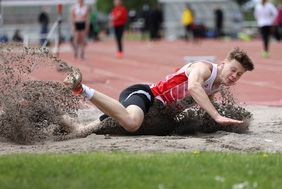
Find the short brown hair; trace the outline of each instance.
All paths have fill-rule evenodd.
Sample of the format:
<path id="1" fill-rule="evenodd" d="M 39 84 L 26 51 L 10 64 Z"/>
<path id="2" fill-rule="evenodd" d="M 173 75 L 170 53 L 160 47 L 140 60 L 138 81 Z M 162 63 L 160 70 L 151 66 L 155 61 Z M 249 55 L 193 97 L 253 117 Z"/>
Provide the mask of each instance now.
<path id="1" fill-rule="evenodd" d="M 232 60 L 234 59 L 240 63 L 246 70 L 251 71 L 254 69 L 254 65 L 252 60 L 251 59 L 244 50 L 243 50 L 238 47 L 234 48 L 227 56 L 227 60 L 231 61 Z"/>

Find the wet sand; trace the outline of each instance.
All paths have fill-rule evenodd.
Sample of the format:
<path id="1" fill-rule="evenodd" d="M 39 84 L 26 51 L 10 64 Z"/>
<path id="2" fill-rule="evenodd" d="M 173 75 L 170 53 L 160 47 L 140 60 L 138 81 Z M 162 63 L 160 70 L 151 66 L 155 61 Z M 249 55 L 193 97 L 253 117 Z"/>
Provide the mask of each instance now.
<path id="1" fill-rule="evenodd" d="M 133 152 L 166 152 L 189 151 L 199 150 L 216 151 L 256 152 L 260 151 L 271 152 L 282 152 L 282 120 L 281 116 L 282 112 L 282 107 L 266 106 L 245 106 L 245 108 L 253 113 L 253 118 L 254 118 L 249 127 L 249 131 L 243 134 L 231 133 L 233 132 L 218 131 L 214 133 L 198 133 L 182 136 L 150 136 L 146 135 L 136 136 L 123 136 L 101 135 L 92 134 L 84 138 L 75 139 L 64 141 L 47 141 L 31 145 L 21 145 L 8 142 L 5 138 L 1 138 L 0 143 L 0 154 L 21 153 L 47 153 L 51 152 L 58 153 L 74 153 L 81 152 L 104 151 L 117 151 L 115 150 Z M 88 108 L 90 109 L 79 110 L 78 117 L 79 122 L 86 124 L 96 119 L 101 114 L 94 108 Z"/>

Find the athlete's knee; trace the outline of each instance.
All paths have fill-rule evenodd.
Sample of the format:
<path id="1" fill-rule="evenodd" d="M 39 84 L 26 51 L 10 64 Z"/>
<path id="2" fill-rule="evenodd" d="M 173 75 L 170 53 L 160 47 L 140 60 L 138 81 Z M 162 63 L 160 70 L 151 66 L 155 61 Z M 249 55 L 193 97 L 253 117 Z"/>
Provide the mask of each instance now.
<path id="1" fill-rule="evenodd" d="M 129 132 L 134 132 L 138 130 L 140 128 L 141 124 L 137 121 L 132 119 L 129 119 L 125 121 L 126 122 L 121 123 L 124 129 Z"/>
<path id="2" fill-rule="evenodd" d="M 123 127 L 123 128 L 129 132 L 134 132 L 138 130 L 142 124 L 142 123 L 144 119 L 144 114 L 142 110 L 138 107 L 135 105 L 131 105 L 126 108 L 127 114 L 123 114 L 120 118 L 121 119 L 118 119 L 120 123 Z"/>

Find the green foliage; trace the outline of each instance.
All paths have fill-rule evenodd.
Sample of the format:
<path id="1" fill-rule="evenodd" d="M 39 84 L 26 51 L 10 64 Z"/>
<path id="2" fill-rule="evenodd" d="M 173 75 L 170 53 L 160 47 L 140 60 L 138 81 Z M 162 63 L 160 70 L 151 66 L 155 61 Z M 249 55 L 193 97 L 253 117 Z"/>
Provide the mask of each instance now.
<path id="1" fill-rule="evenodd" d="M 157 0 L 144 0 L 140 1 L 136 0 L 138 1 L 130 0 L 126 0 L 128 1 L 124 1 L 124 5 L 129 9 L 141 10 L 142 6 L 145 4 L 147 4 L 151 6 L 152 7 L 156 6 L 157 4 Z"/>
<path id="2" fill-rule="evenodd" d="M 253 11 L 246 11 L 248 12 L 244 12 L 244 20 L 247 21 L 255 21 L 255 19 Z"/>
<path id="3" fill-rule="evenodd" d="M 277 5 L 282 4 L 282 0 L 273 0 L 273 2 Z"/>
<path id="4" fill-rule="evenodd" d="M 139 10 L 141 9 L 144 4 L 147 4 L 151 6 L 155 6 L 157 4 L 157 0 L 141 0 L 143 1 L 137 0 L 123 0 L 123 3 L 128 10 L 132 9 Z M 97 0 L 97 9 L 100 11 L 104 12 L 109 13 L 113 7 L 113 0 Z"/>
<path id="5" fill-rule="evenodd" d="M 240 5 L 244 4 L 249 1 L 251 0 L 236 0 L 236 2 Z"/>
<path id="6" fill-rule="evenodd" d="M 237 153 L 205 152 L 196 151 L 189 153 L 119 153 L 115 152 L 109 153 L 60 154 L 21 154 L 0 156 L 0 188 L 12 188 L 31 189 L 44 188 L 84 188 L 82 189 L 93 188 L 132 188 L 136 189 L 140 188 L 191 188 L 195 189 L 216 188 L 280 188 L 282 184 L 282 174 L 281 170 L 282 162 L 282 154 L 254 153 Z"/>
<path id="7" fill-rule="evenodd" d="M 96 1 L 97 5 L 97 9 L 102 12 L 109 13 L 111 10 L 113 6 L 113 1 L 111 0 L 98 0 Z"/>

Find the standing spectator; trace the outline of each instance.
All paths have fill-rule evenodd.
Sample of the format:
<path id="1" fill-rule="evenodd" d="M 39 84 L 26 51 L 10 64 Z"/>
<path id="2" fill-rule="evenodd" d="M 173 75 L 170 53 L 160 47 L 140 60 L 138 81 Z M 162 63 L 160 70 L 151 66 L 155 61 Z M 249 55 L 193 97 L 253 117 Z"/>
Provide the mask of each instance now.
<path id="1" fill-rule="evenodd" d="M 274 5 L 266 0 L 262 0 L 262 2 L 256 5 L 254 15 L 257 21 L 257 23 L 258 27 L 259 27 L 263 42 L 263 52 L 261 53 L 262 57 L 266 58 L 269 57 L 269 44 L 271 33 L 271 29 L 274 23 L 274 21 L 277 15 L 277 10 Z"/>
<path id="2" fill-rule="evenodd" d="M 20 33 L 20 30 L 18 29 L 16 29 L 12 38 L 12 41 L 17 42 L 23 42 L 23 39 Z"/>
<path id="3" fill-rule="evenodd" d="M 122 1 L 120 0 L 114 0 L 114 8 L 112 9 L 111 16 L 112 24 L 114 28 L 115 39 L 117 44 L 118 52 L 117 50 L 116 57 L 118 58 L 122 58 L 124 54 L 123 53 L 123 41 L 122 43 L 124 29 L 128 16 L 127 9 L 122 5 Z"/>
<path id="4" fill-rule="evenodd" d="M 278 14 L 275 20 L 275 38 L 279 41 L 281 40 L 282 36 L 282 2 L 278 7 Z"/>
<path id="5" fill-rule="evenodd" d="M 150 11 L 150 6 L 148 4 L 144 4 L 146 5 L 143 5 L 140 17 L 141 17 L 143 24 L 141 30 L 141 39 L 144 40 L 146 39 L 148 35 L 149 27 Z"/>
<path id="6" fill-rule="evenodd" d="M 187 3 L 185 8 L 184 9 L 182 13 L 182 19 L 181 21 L 183 26 L 184 26 L 185 33 L 184 37 L 186 41 L 187 40 L 191 38 L 192 39 L 194 38 L 193 25 L 194 20 L 194 16 L 193 11 L 188 3 Z"/>
<path id="7" fill-rule="evenodd" d="M 149 28 L 150 34 L 150 38 L 152 41 L 159 40 L 161 38 L 160 31 L 163 20 L 163 16 L 162 12 L 160 8 L 160 5 L 158 4 L 155 9 L 153 9 L 150 15 Z"/>
<path id="8" fill-rule="evenodd" d="M 217 7 L 214 12 L 215 20 L 215 34 L 217 38 L 223 36 L 223 32 L 224 18 L 224 14 L 222 10 L 220 9 L 222 8 Z"/>
<path id="9" fill-rule="evenodd" d="M 40 25 L 41 29 L 40 27 L 40 45 L 42 46 L 44 43 L 46 39 L 48 33 L 49 17 L 45 7 L 44 7 L 38 17 L 38 21 Z"/>
<path id="10" fill-rule="evenodd" d="M 74 54 L 75 58 L 77 58 L 79 53 L 80 58 L 83 59 L 84 59 L 84 54 L 86 43 L 86 36 L 89 30 L 89 11 L 87 5 L 84 4 L 84 0 L 78 0 L 78 2 L 72 9 L 72 23 L 74 36 L 73 38 Z"/>

